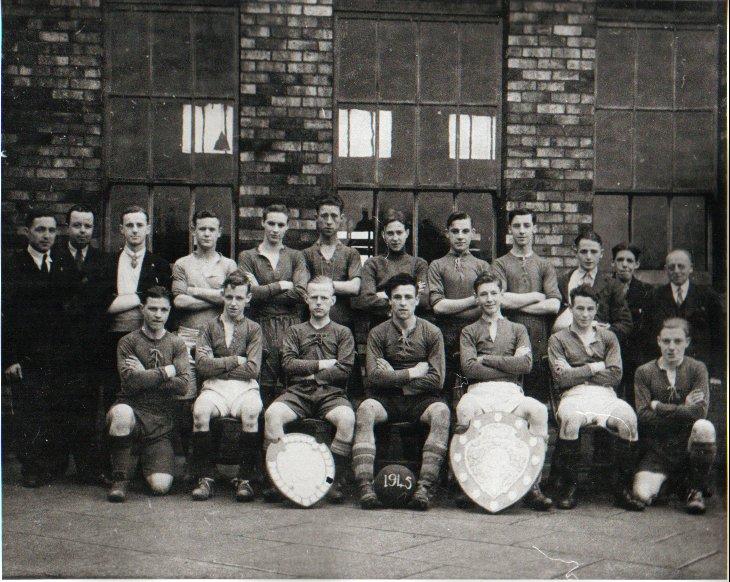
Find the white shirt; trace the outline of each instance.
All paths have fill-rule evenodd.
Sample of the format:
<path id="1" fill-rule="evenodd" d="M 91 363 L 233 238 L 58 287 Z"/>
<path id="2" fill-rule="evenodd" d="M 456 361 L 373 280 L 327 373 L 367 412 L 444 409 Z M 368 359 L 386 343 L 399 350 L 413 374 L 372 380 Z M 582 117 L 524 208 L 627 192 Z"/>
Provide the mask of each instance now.
<path id="1" fill-rule="evenodd" d="M 137 293 L 143 260 L 146 252 L 146 248 L 136 253 L 130 250 L 125 245 L 125 247 L 119 258 L 117 273 L 117 295 L 124 295 Z M 134 255 L 137 260 L 137 264 L 135 268 L 132 267 L 132 258 Z"/>
<path id="2" fill-rule="evenodd" d="M 577 287 L 583 284 L 587 284 L 592 287 L 596 280 L 598 267 L 590 271 L 585 271 L 580 267 L 571 274 L 568 284 L 568 301 L 572 304 L 570 297 L 570 292 Z"/>
<path id="3" fill-rule="evenodd" d="M 689 279 L 683 285 L 677 286 L 673 283 L 671 283 L 672 293 L 676 304 L 677 298 L 678 293 L 681 293 L 681 302 L 685 302 L 688 291 L 689 283 Z"/>
<path id="4" fill-rule="evenodd" d="M 76 259 L 76 254 L 78 250 L 76 247 L 74 247 L 69 241 L 68 246 L 69 250 L 71 254 L 72 258 Z M 81 249 L 82 257 L 84 261 L 86 257 L 88 250 L 88 245 Z"/>
<path id="5" fill-rule="evenodd" d="M 27 247 L 27 251 L 31 256 L 40 271 L 42 267 L 43 258 L 45 255 L 49 271 L 51 267 L 52 259 L 49 252 L 44 253 L 40 253 L 29 244 Z"/>

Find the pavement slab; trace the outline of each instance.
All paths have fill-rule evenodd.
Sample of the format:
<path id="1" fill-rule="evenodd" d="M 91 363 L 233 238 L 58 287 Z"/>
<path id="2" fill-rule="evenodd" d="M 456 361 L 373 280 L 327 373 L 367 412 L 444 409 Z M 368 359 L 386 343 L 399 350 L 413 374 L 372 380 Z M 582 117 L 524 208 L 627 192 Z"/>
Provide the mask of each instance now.
<path id="1" fill-rule="evenodd" d="M 675 574 L 674 570 L 665 568 L 648 566 L 644 564 L 637 564 L 613 560 L 600 560 L 577 569 L 572 573 L 579 579 L 663 579 L 672 578 Z"/>

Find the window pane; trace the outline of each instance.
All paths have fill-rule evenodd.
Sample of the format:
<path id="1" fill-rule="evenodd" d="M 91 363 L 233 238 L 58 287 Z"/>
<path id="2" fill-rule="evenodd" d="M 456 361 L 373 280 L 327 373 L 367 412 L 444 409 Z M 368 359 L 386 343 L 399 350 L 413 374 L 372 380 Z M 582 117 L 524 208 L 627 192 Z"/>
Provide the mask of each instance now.
<path id="1" fill-rule="evenodd" d="M 717 35 L 715 31 L 691 30 L 677 31 L 677 54 L 676 91 L 677 107 L 700 107 L 717 108 L 717 73 L 719 65 L 717 51 Z"/>
<path id="2" fill-rule="evenodd" d="M 632 200 L 632 223 L 631 227 L 632 241 L 643 249 L 641 260 L 643 269 L 661 269 L 669 246 L 667 224 L 668 220 L 668 203 L 666 197 L 652 196 L 635 196 Z"/>
<path id="3" fill-rule="evenodd" d="M 675 188 L 682 188 L 715 191 L 717 177 L 715 171 L 716 147 L 716 125 L 714 113 L 696 112 L 677 112 L 676 117 L 675 168 Z"/>
<path id="4" fill-rule="evenodd" d="M 189 16 L 183 13 L 153 13 L 151 17 L 152 39 L 152 92 L 157 95 L 169 95 L 190 94 L 192 77 Z"/>
<path id="5" fill-rule="evenodd" d="M 458 98 L 459 78 L 458 55 L 458 26 L 452 23 L 421 22 L 420 27 L 420 96 L 422 101 L 442 102 L 455 103 Z"/>
<path id="6" fill-rule="evenodd" d="M 640 189 L 671 189 L 672 161 L 673 121 L 673 114 L 669 112 L 636 111 L 636 187 Z"/>
<path id="7" fill-rule="evenodd" d="M 194 192 L 194 206 L 191 214 L 201 211 L 210 211 L 220 218 L 221 236 L 218 242 L 217 247 L 218 251 L 224 255 L 235 259 L 234 250 L 232 244 L 234 228 L 232 192 L 230 188 L 214 187 L 197 187 Z"/>
<path id="8" fill-rule="evenodd" d="M 692 253 L 695 270 L 703 270 L 707 269 L 706 260 L 706 242 L 707 238 L 705 227 L 707 221 L 705 213 L 705 200 L 701 197 L 687 197 L 679 196 L 672 199 L 672 248 L 686 248 Z"/>
<path id="9" fill-rule="evenodd" d="M 368 190 L 358 191 L 341 191 L 337 192 L 344 202 L 344 213 L 347 225 L 343 225 L 344 231 L 339 232 L 339 238 L 347 245 L 357 249 L 363 258 L 363 262 L 375 253 L 375 240 L 374 197 L 373 192 Z"/>
<path id="10" fill-rule="evenodd" d="M 473 227 L 477 231 L 472 243 L 471 252 L 477 257 L 490 262 L 495 258 L 495 231 L 496 227 L 493 196 L 485 192 L 466 192 L 457 194 L 456 203 L 456 210 L 467 212 L 472 217 Z"/>
<path id="11" fill-rule="evenodd" d="M 391 133 L 388 137 L 383 130 L 382 111 L 380 117 L 379 152 L 378 169 L 379 183 L 386 185 L 413 185 L 415 173 L 414 152 L 415 126 L 415 107 L 407 104 L 402 106 L 386 106 L 392 109 L 392 124 Z M 387 138 L 389 142 L 388 157 L 384 157 L 384 143 Z"/>
<path id="12" fill-rule="evenodd" d="M 378 253 L 384 252 L 385 245 L 380 235 L 380 229 L 383 224 L 383 219 L 393 210 L 401 211 L 405 214 L 405 218 L 408 224 L 411 234 L 405 246 L 406 252 L 413 253 L 413 238 L 415 234 L 413 227 L 413 213 L 414 197 L 412 192 L 379 192 L 377 196 L 377 201 L 378 207 L 377 212 L 378 220 L 377 222 L 378 232 L 376 236 L 376 248 Z"/>
<path id="13" fill-rule="evenodd" d="M 110 98 L 107 105 L 109 127 L 105 134 L 107 146 L 107 171 L 111 177 L 132 178 L 147 178 L 149 171 L 148 157 L 149 149 L 149 100 L 142 99 Z"/>
<path id="14" fill-rule="evenodd" d="M 193 162 L 194 171 L 193 175 L 195 180 L 213 183 L 229 182 L 235 179 L 237 168 L 237 133 L 238 123 L 235 104 L 231 101 L 223 102 L 196 102 L 194 108 L 193 123 L 193 149 L 196 153 Z"/>
<path id="15" fill-rule="evenodd" d="M 499 165 L 500 139 L 501 133 L 496 108 L 485 109 L 469 108 L 462 108 L 458 125 L 459 157 L 459 185 L 486 188 L 496 188 L 499 182 Z M 465 124 L 460 122 L 465 118 L 470 119 L 465 132 Z"/>
<path id="16" fill-rule="evenodd" d="M 375 21 L 360 19 L 339 19 L 336 37 L 337 47 L 335 51 L 338 66 L 337 75 L 337 94 L 339 99 L 373 101 L 376 96 L 376 84 L 375 71 L 377 70 L 376 25 Z"/>
<path id="17" fill-rule="evenodd" d="M 153 191 L 153 220 L 152 227 L 154 252 L 172 263 L 178 258 L 190 253 L 190 238 L 191 234 L 189 229 L 191 208 L 190 191 L 188 187 L 165 186 L 163 187 L 155 187 Z"/>
<path id="18" fill-rule="evenodd" d="M 598 105 L 625 106 L 632 106 L 633 98 L 635 50 L 634 44 L 635 40 L 634 31 L 628 29 L 610 28 L 600 27 L 597 32 L 596 51 L 596 69 L 597 73 L 596 82 L 596 100 Z"/>
<path id="19" fill-rule="evenodd" d="M 124 239 L 120 231 L 119 226 L 122 218 L 121 213 L 125 207 L 132 205 L 138 205 L 148 210 L 148 189 L 146 186 L 134 185 L 113 185 L 110 189 L 109 201 L 107 207 L 108 226 L 106 239 L 107 247 L 111 252 L 116 252 L 122 248 L 124 244 Z"/>
<path id="20" fill-rule="evenodd" d="M 501 96 L 501 26 L 494 24 L 463 24 L 461 31 L 461 103 L 488 104 L 498 105 Z"/>
<path id="21" fill-rule="evenodd" d="M 400 100 L 415 101 L 416 83 L 416 28 L 415 23 L 406 21 L 385 21 L 378 24 L 378 52 L 380 69 L 378 83 L 380 99 L 387 100 Z"/>
<path id="22" fill-rule="evenodd" d="M 342 108 L 337 111 L 338 140 L 337 147 L 338 154 L 337 161 L 338 183 L 343 184 L 371 184 L 375 182 L 375 129 L 374 124 L 377 117 L 374 109 L 366 109 L 362 106 L 355 109 L 346 109 Z"/>
<path id="23" fill-rule="evenodd" d="M 445 233 L 446 225 L 446 219 L 454 208 L 454 198 L 452 192 L 424 192 L 417 195 L 418 229 L 418 255 L 429 262 L 441 257 L 449 251 L 449 243 Z"/>
<path id="24" fill-rule="evenodd" d="M 143 13 L 120 11 L 110 11 L 106 21 L 106 28 L 108 37 L 106 58 L 110 66 L 109 87 L 110 91 L 120 93 L 145 94 L 149 93 L 149 42 L 148 15 Z"/>
<path id="25" fill-rule="evenodd" d="M 449 124 L 449 116 L 456 113 L 455 109 L 450 107 L 425 106 L 420 109 L 420 137 L 418 145 L 418 167 L 420 182 L 427 185 L 433 185 L 454 186 L 456 181 L 456 159 L 450 159 Z"/>
<path id="26" fill-rule="evenodd" d="M 210 13 L 193 15 L 195 58 L 195 83 L 196 95 L 203 96 L 235 96 L 238 90 L 238 27 L 234 13 Z"/>
<path id="27" fill-rule="evenodd" d="M 666 107 L 671 108 L 673 102 L 672 71 L 672 52 L 673 32 L 655 29 L 637 30 L 638 52 L 637 75 L 640 81 L 637 85 L 636 105 L 647 107 Z"/>
<path id="28" fill-rule="evenodd" d="M 632 112 L 618 111 L 596 111 L 595 118 L 595 131 L 596 137 L 595 152 L 596 174 L 595 178 L 596 188 L 615 189 L 630 189 L 632 185 L 632 162 L 631 158 L 632 146 Z"/>
<path id="29" fill-rule="evenodd" d="M 595 195 L 593 205 L 593 226 L 595 230 L 603 239 L 604 253 L 599 268 L 605 272 L 610 272 L 611 266 L 611 250 L 614 245 L 620 242 L 630 242 L 629 227 L 629 215 L 628 196 L 622 195 Z"/>
<path id="30" fill-rule="evenodd" d="M 154 178 L 169 178 L 189 180 L 191 176 L 190 123 L 185 123 L 184 118 L 190 118 L 191 110 L 191 105 L 180 100 L 152 100 L 152 152 L 153 174 Z M 188 136 L 183 140 L 183 131 L 184 127 Z"/>

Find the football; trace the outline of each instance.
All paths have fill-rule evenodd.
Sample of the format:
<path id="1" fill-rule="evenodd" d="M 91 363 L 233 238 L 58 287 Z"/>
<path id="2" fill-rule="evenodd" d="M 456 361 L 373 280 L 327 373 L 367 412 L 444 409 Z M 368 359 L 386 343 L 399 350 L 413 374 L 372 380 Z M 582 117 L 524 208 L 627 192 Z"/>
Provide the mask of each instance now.
<path id="1" fill-rule="evenodd" d="M 386 466 L 380 470 L 375 479 L 374 484 L 375 493 L 382 504 L 387 507 L 404 507 L 410 499 L 414 492 L 416 487 L 416 478 L 412 471 L 406 467 L 401 465 L 393 464 Z"/>

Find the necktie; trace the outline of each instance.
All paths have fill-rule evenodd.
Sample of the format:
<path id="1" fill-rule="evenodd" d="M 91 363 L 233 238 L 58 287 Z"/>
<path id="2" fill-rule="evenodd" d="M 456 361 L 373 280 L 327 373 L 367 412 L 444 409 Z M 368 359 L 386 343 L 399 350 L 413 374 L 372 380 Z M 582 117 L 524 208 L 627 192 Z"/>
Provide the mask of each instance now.
<path id="1" fill-rule="evenodd" d="M 76 266 L 79 271 L 82 269 L 83 261 L 84 261 L 82 252 L 83 251 L 79 248 L 76 249 L 75 262 Z"/>
<path id="2" fill-rule="evenodd" d="M 47 274 L 51 271 L 49 271 L 49 267 L 47 259 L 47 254 L 44 253 L 42 257 L 41 270 L 43 273 Z"/>
<path id="3" fill-rule="evenodd" d="M 590 286 L 592 286 L 592 277 L 590 273 L 586 272 L 583 276 L 582 280 L 582 284 Z"/>
<path id="4" fill-rule="evenodd" d="M 682 305 L 683 301 L 681 288 L 677 288 L 676 295 L 676 303 L 679 308 Z"/>
<path id="5" fill-rule="evenodd" d="M 136 253 L 130 255 L 131 259 L 131 267 L 136 270 L 138 262 L 138 257 Z"/>

